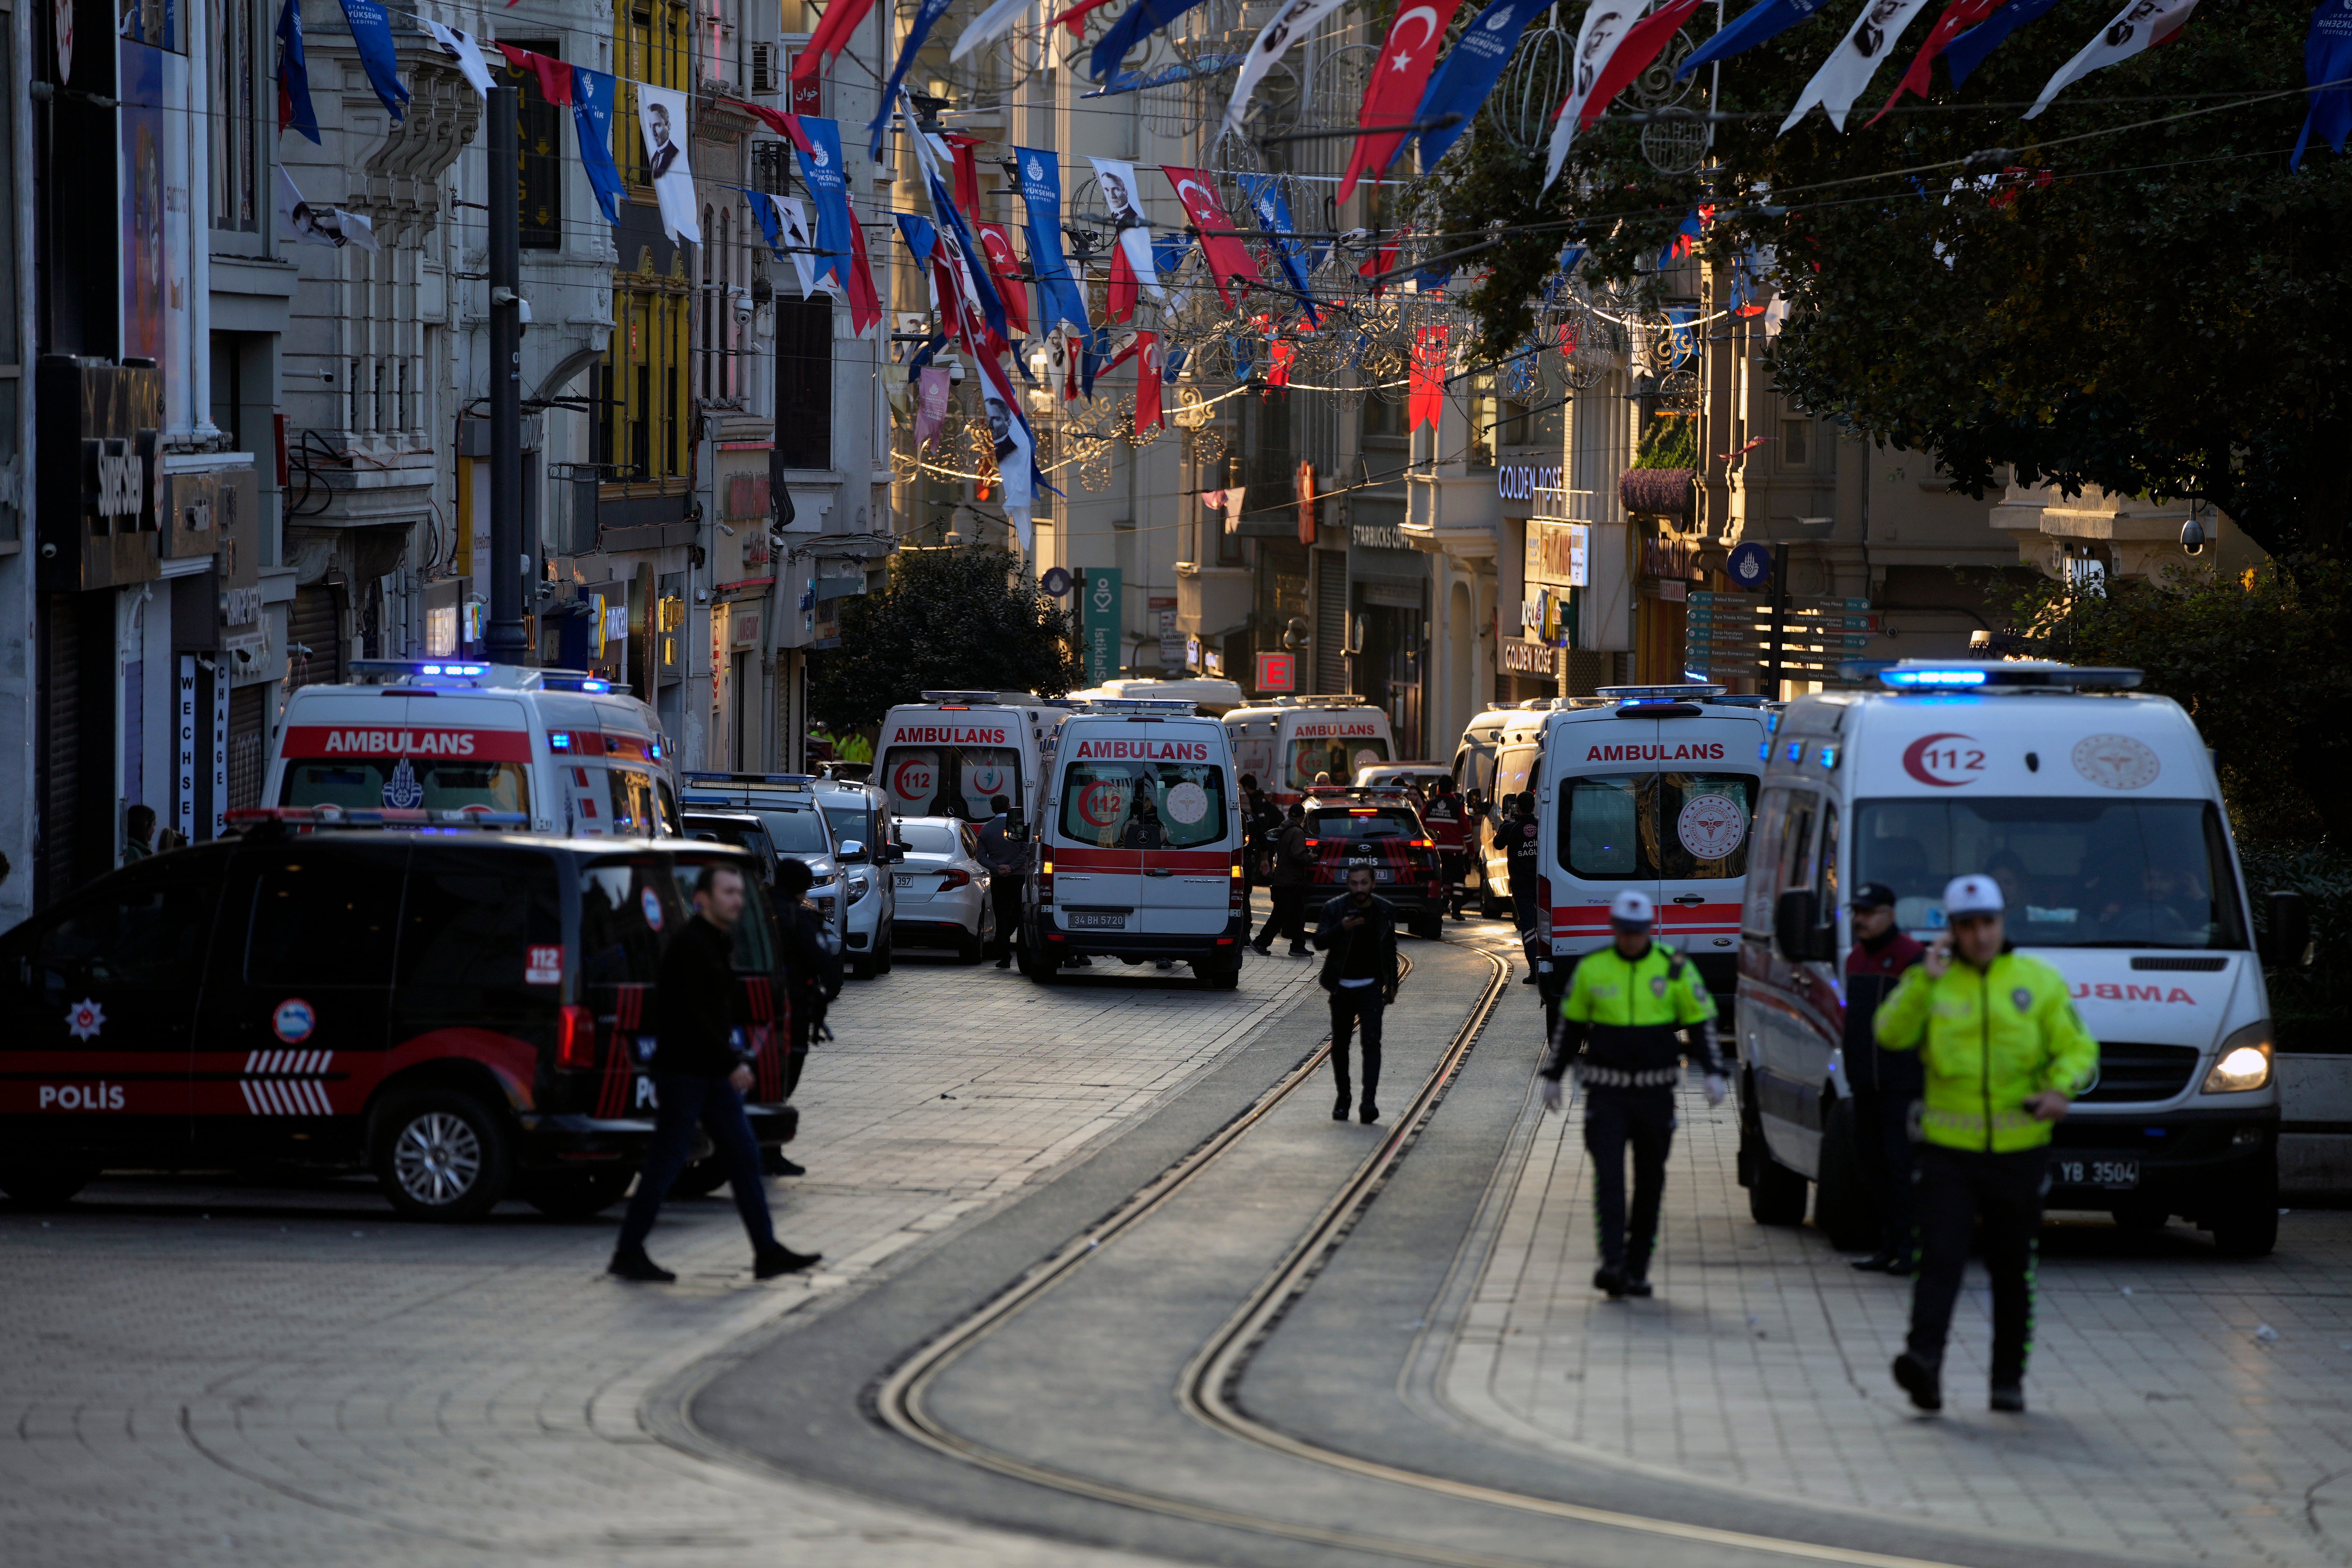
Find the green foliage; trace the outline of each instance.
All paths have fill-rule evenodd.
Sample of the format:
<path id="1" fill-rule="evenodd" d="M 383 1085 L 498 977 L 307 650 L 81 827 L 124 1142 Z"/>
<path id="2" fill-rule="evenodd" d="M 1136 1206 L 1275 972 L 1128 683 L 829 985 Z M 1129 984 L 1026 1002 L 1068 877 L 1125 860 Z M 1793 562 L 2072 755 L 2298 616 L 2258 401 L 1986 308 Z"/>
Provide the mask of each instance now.
<path id="1" fill-rule="evenodd" d="M 2340 954 L 2352 941 L 2352 854 L 2333 843 L 2296 846 L 2241 842 L 2240 850 L 2258 931 L 2267 931 L 2267 895 L 2275 890 L 2303 894 L 2308 910 L 2315 953 Z M 2300 954 L 2265 965 L 2274 1019 L 2290 1049 L 2297 1034 L 2340 1032 L 2344 1019 L 2352 1018 L 2352 967 L 2339 963 L 2302 963 Z"/>
<path id="2" fill-rule="evenodd" d="M 2352 568 L 2315 564 L 2292 576 L 2273 565 L 2231 580 L 2177 567 L 2163 584 L 2122 583 L 2108 593 L 2069 594 L 2054 582 L 2029 589 L 2010 609 L 2020 634 L 2035 655 L 2080 664 L 2128 666 L 2147 672 L 2142 689 L 2172 697 L 2189 712 L 2211 752 L 2240 837 L 2291 846 L 2315 842 L 2338 824 L 2344 783 L 2352 773 L 2352 727 L 2344 723 L 2344 704 L 2352 692 Z"/>
<path id="3" fill-rule="evenodd" d="M 879 593 L 848 599 L 842 614 L 842 647 L 810 656 L 809 708 L 815 721 L 838 733 L 878 723 L 893 704 L 918 701 L 924 689 L 1004 689 L 1056 697 L 1075 688 L 1081 675 L 1070 616 L 1026 577 L 1016 576 L 1017 558 L 1003 549 L 969 547 L 957 549 L 902 550 L 893 559 L 887 586 Z"/>
<path id="4" fill-rule="evenodd" d="M 2113 16 L 2113 0 L 2063 0 L 2007 41 L 1956 91 L 1938 68 L 1933 95 L 1870 123 L 1896 77 L 1882 68 L 1841 134 L 1817 111 L 1783 137 L 1778 125 L 1853 13 L 1838 5 L 1722 64 L 1722 110 L 1749 117 L 1718 125 L 1706 176 L 1657 174 L 1639 153 L 1639 124 L 1606 121 L 1579 139 L 1559 182 L 1538 196 L 1543 165 L 1482 128 L 1436 172 L 1450 244 L 1488 243 L 1462 264 L 1490 268 L 1467 297 L 1489 354 L 1519 341 L 1565 240 L 1588 244 L 1600 276 L 1630 280 L 1650 266 L 1694 204 L 1716 204 L 1705 245 L 1718 258 L 1765 247 L 1792 312 L 1774 353 L 1780 384 L 1803 405 L 1873 438 L 1935 453 L 1956 488 L 1981 497 L 2008 464 L 2023 478 L 2215 501 L 2273 555 L 2339 552 L 2352 512 L 2352 319 L 2340 307 L 2352 241 L 2352 163 L 2315 145 L 2296 174 L 2284 163 L 2301 123 L 2308 0 L 2255 0 L 2201 9 L 2172 43 L 2074 85 L 2035 121 L 2018 118 L 2054 70 Z M 1906 65 L 1938 10 L 1927 7 L 1890 53 Z"/>
<path id="5" fill-rule="evenodd" d="M 1654 418 L 1641 436 L 1632 467 L 1636 468 L 1696 470 L 1700 467 L 1696 419 L 1663 415 Z"/>

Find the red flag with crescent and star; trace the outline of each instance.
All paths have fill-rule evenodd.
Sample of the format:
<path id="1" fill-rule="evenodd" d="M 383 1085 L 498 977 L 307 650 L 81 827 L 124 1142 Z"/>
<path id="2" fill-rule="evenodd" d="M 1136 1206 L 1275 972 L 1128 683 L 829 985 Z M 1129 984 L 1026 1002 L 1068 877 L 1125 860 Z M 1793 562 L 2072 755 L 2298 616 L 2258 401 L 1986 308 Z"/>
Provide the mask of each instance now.
<path id="1" fill-rule="evenodd" d="M 1157 332 L 1137 331 L 1125 335 L 1110 359 L 1097 369 L 1097 377 L 1107 374 L 1131 357 L 1137 361 L 1137 383 L 1134 425 L 1138 430 L 1149 425 L 1165 427 L 1162 407 L 1162 370 Z"/>
<path id="2" fill-rule="evenodd" d="M 1345 202 L 1361 177 L 1378 178 L 1411 135 L 1409 126 L 1423 95 L 1443 40 L 1461 0 L 1430 0 L 1401 8 L 1391 27 L 1367 86 L 1359 116 L 1359 126 L 1395 128 L 1360 132 L 1335 199 Z"/>
<path id="3" fill-rule="evenodd" d="M 1162 169 L 1198 233 L 1213 281 L 1227 308 L 1235 306 L 1232 281 L 1236 276 L 1251 282 L 1263 282 L 1262 277 L 1218 195 L 1212 177 L 1202 170 L 1167 165 Z"/>
<path id="4" fill-rule="evenodd" d="M 1411 428 L 1417 430 L 1425 424 L 1434 429 L 1442 417 L 1448 331 L 1444 323 L 1419 328 L 1412 353 L 1408 404 Z"/>
<path id="5" fill-rule="evenodd" d="M 1026 309 L 1027 289 L 1021 277 L 1021 268 L 1014 252 L 1009 228 L 1002 223 L 975 223 L 976 235 L 1003 301 L 1008 326 L 1012 331 L 1025 335 L 1029 330 Z"/>
<path id="6" fill-rule="evenodd" d="M 1931 85 L 1932 63 L 1958 36 L 1986 19 L 2007 0 L 1950 0 L 1885 104 L 1869 123 L 1874 125 L 1886 115 L 1906 93 L 1925 98 Z"/>

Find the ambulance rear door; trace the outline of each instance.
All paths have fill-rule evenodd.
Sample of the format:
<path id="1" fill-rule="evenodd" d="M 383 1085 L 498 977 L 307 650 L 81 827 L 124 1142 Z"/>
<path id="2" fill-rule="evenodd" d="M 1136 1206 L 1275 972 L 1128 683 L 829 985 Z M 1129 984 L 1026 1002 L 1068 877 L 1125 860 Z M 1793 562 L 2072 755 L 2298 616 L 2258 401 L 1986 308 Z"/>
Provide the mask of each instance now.
<path id="1" fill-rule="evenodd" d="M 1609 940 L 1608 904 L 1621 889 L 1636 889 L 1657 901 L 1661 893 L 1656 837 L 1656 759 L 1661 721 L 1652 716 L 1612 715 L 1579 719 L 1552 727 L 1545 751 L 1549 798 L 1538 802 L 1546 841 L 1539 869 L 1550 885 L 1554 953 L 1578 957 Z"/>
<path id="2" fill-rule="evenodd" d="M 1657 720 L 1657 749 L 1654 779 L 1654 851 L 1660 937 L 1692 956 L 1721 961 L 1706 964 L 1711 987 L 1728 992 L 1736 962 L 1749 832 L 1758 801 L 1759 722 L 1709 713 L 1696 717 L 1669 717 Z"/>

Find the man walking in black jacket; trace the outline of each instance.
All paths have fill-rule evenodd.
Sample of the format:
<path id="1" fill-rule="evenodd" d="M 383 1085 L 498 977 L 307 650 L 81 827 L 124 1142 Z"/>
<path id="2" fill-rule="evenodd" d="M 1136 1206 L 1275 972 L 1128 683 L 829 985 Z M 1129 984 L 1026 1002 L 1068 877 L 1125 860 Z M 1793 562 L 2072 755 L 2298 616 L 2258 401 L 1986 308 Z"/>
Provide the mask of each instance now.
<path id="1" fill-rule="evenodd" d="M 1904 973 L 1925 957 L 1925 949 L 1896 924 L 1894 890 L 1883 884 L 1864 883 L 1855 889 L 1849 916 L 1854 942 L 1847 959 L 1843 1056 L 1853 1096 L 1854 1133 L 1865 1185 L 1874 1194 L 1882 1223 L 1881 1245 L 1875 1254 L 1853 1265 L 1856 1269 L 1908 1277 L 1916 1271 L 1916 1255 L 1911 1107 L 1924 1094 L 1924 1075 L 1917 1050 L 1889 1051 L 1876 1043 L 1873 1024 L 1879 1006 L 1892 994 Z"/>
<path id="2" fill-rule="evenodd" d="M 651 1068 L 658 1104 L 653 1140 L 629 1204 L 608 1272 L 627 1280 L 668 1283 L 677 1276 L 653 1263 L 643 1247 L 667 1194 L 690 1156 L 696 1126 L 706 1128 L 728 1168 L 736 1206 L 754 1249 L 755 1277 L 764 1279 L 809 1268 L 820 1255 L 795 1253 L 775 1241 L 762 1184 L 758 1147 L 745 1113 L 743 1097 L 755 1079 L 741 1047 L 743 1011 L 733 960 L 733 930 L 746 905 L 741 874 L 732 866 L 708 864 L 701 868 L 692 897 L 697 913 L 681 927 L 662 956 L 656 983 L 657 1043 Z"/>
<path id="3" fill-rule="evenodd" d="M 1270 874 L 1272 911 L 1252 945 L 1257 953 L 1267 954 L 1276 938 L 1286 934 L 1289 940 L 1288 955 L 1296 957 L 1310 956 L 1304 928 L 1304 906 L 1316 854 L 1307 845 L 1304 806 L 1294 803 L 1288 809 L 1287 817 L 1274 842 Z"/>
<path id="4" fill-rule="evenodd" d="M 1379 1114 L 1376 1103 L 1384 1009 L 1395 997 L 1399 982 L 1394 906 L 1373 894 L 1374 872 L 1368 865 L 1349 868 L 1346 893 L 1325 906 L 1316 936 L 1316 946 L 1326 955 L 1318 982 L 1331 994 L 1331 1059 L 1338 1094 L 1332 1119 L 1345 1121 L 1350 1107 L 1349 1058 L 1350 1037 L 1360 1027 L 1363 1073 L 1360 1117 L 1364 1124 L 1375 1122 Z"/>
<path id="5" fill-rule="evenodd" d="M 994 916 L 997 968 L 1009 967 L 1021 918 L 1024 877 L 1031 847 L 1012 836 L 1009 797 L 1000 795 L 992 797 L 992 818 L 974 829 L 982 862 L 991 874 L 990 894 Z"/>

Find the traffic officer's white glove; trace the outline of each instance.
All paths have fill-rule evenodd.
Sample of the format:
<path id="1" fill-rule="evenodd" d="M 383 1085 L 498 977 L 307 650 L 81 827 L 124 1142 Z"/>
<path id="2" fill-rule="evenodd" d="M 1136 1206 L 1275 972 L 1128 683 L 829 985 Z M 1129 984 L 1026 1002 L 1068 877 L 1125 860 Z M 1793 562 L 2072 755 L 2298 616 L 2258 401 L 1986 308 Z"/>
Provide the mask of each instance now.
<path id="1" fill-rule="evenodd" d="M 1561 1110 L 1563 1100 L 1563 1089 L 1561 1081 L 1554 1079 L 1544 1079 L 1542 1082 L 1540 1094 L 1544 1110 L 1549 1112 L 1556 1112 Z"/>
<path id="2" fill-rule="evenodd" d="M 1710 1108 L 1722 1106 L 1727 1093 L 1727 1080 L 1723 1075 L 1710 1074 L 1705 1077 L 1704 1085 L 1706 1100 Z"/>

